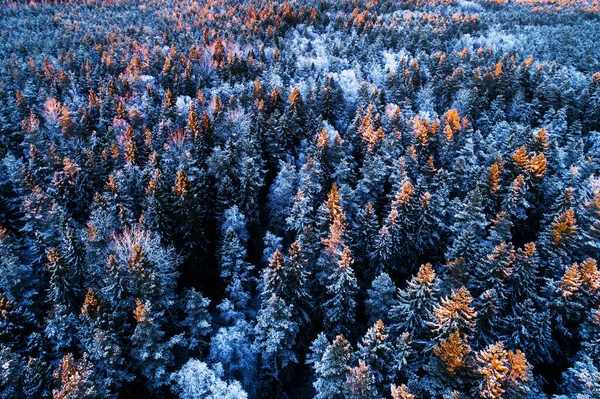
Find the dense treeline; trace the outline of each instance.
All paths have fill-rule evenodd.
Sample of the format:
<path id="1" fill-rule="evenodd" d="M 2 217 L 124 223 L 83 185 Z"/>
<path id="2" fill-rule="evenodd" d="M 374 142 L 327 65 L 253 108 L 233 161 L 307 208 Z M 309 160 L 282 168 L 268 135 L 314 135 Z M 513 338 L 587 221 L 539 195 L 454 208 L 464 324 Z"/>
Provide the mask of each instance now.
<path id="1" fill-rule="evenodd" d="M 0 15 L 0 398 L 180 397 L 185 398 L 389 398 L 588 399 L 600 397 L 600 190 L 600 53 L 595 42 L 600 30 L 597 2 L 366 1 L 100 0 L 81 2 L 4 2 Z"/>

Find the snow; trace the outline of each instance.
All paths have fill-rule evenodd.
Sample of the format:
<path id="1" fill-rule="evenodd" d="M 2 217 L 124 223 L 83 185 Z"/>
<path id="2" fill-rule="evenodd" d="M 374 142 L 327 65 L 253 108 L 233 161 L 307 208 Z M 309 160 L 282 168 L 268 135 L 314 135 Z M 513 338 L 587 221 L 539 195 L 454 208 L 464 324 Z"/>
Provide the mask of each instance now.
<path id="1" fill-rule="evenodd" d="M 192 100 L 191 97 L 187 96 L 178 96 L 176 100 L 176 105 L 180 112 L 184 115 L 188 113 L 188 109 L 190 104 Z"/>
<path id="2" fill-rule="evenodd" d="M 312 47 L 312 51 L 309 53 L 303 52 L 298 58 L 297 64 L 299 68 L 311 68 L 313 64 L 317 71 L 327 70 L 329 66 L 329 62 L 327 49 L 327 45 L 321 36 L 318 36 L 310 41 L 307 39 L 301 39 L 302 47 L 306 50 L 308 43 L 310 43 Z"/>
<path id="3" fill-rule="evenodd" d="M 340 86 L 342 89 L 349 102 L 356 102 L 358 97 L 358 93 L 360 88 L 360 83 L 356 75 L 355 69 L 346 69 L 338 73 L 333 73 L 329 74 Z"/>

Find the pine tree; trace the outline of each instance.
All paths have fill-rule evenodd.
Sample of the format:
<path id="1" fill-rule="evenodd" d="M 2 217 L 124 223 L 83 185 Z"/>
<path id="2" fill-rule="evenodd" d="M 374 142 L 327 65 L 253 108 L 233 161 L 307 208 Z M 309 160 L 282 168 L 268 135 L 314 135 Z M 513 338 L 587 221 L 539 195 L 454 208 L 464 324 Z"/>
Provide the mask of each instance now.
<path id="1" fill-rule="evenodd" d="M 292 320 L 292 306 L 286 305 L 285 301 L 274 294 L 272 294 L 263 300 L 257 319 L 257 323 L 255 328 L 256 340 L 255 339 L 256 350 L 260 357 L 261 370 L 264 374 L 272 377 L 277 381 L 280 373 L 291 363 L 296 363 L 297 361 L 294 349 L 295 339 L 298 333 L 298 324 Z"/>
<path id="2" fill-rule="evenodd" d="M 41 342 L 36 342 L 37 328 L 34 315 L 30 310 L 19 304 L 11 300 L 5 295 L 0 292 L 0 345 L 7 348 L 7 351 L 23 354 L 34 353 L 42 348 L 38 348 Z"/>
<path id="3" fill-rule="evenodd" d="M 413 184 L 406 178 L 401 187 L 395 194 L 391 202 L 391 209 L 388 215 L 386 225 L 391 236 L 391 240 L 392 248 L 390 261 L 388 263 L 393 270 L 397 270 L 402 264 L 398 261 L 402 259 L 416 260 L 416 254 L 420 253 L 421 245 L 419 238 L 415 233 L 419 228 L 417 220 L 421 212 L 419 205 L 419 198 Z"/>
<path id="4" fill-rule="evenodd" d="M 512 275 L 516 255 L 511 243 L 503 242 L 495 247 L 492 252 L 486 257 L 484 261 L 478 264 L 476 271 L 478 276 L 474 279 L 473 292 L 481 293 L 487 290 L 492 289 L 496 290 L 501 300 L 505 301 L 508 295 L 506 286 L 508 278 Z"/>
<path id="5" fill-rule="evenodd" d="M 583 231 L 585 244 L 584 245 L 589 252 L 592 253 L 600 248 L 600 189 L 594 191 L 592 195 L 590 195 L 589 201 L 585 203 L 585 208 L 582 217 L 582 223 L 581 223 Z"/>
<path id="6" fill-rule="evenodd" d="M 360 280 L 364 282 L 368 281 L 375 276 L 375 269 L 371 259 L 376 249 L 376 242 L 379 228 L 379 224 L 373 207 L 371 203 L 367 203 L 366 207 L 358 213 L 352 233 L 353 241 L 352 248 L 356 263 L 359 267 L 358 268 Z"/>
<path id="7" fill-rule="evenodd" d="M 269 201 L 268 205 L 270 210 L 270 224 L 281 231 L 284 231 L 286 219 L 290 213 L 291 207 L 294 202 L 296 173 L 296 168 L 291 164 L 280 161 L 279 166 L 280 170 L 269 190 Z"/>
<path id="8" fill-rule="evenodd" d="M 290 210 L 289 215 L 286 219 L 286 230 L 294 232 L 298 235 L 302 233 L 312 220 L 311 216 L 312 210 L 311 201 L 311 197 L 308 197 L 300 188 L 296 193 Z"/>
<path id="9" fill-rule="evenodd" d="M 128 125 L 123 135 L 124 147 L 123 156 L 125 160 L 128 165 L 134 165 L 136 162 L 137 150 L 135 133 L 132 127 Z"/>
<path id="10" fill-rule="evenodd" d="M 306 364 L 311 366 L 312 370 L 316 372 L 316 368 L 322 358 L 330 343 L 326 335 L 321 331 L 317 336 L 312 342 L 309 349 L 306 360 Z"/>
<path id="11" fill-rule="evenodd" d="M 313 385 L 316 391 L 315 398 L 322 399 L 337 399 L 342 398 L 348 376 L 348 370 L 352 355 L 352 349 L 350 344 L 342 335 L 338 335 L 333 342 L 326 349 L 320 361 L 316 362 L 314 367 L 317 378 Z"/>
<path id="12" fill-rule="evenodd" d="M 59 123 L 61 127 L 61 132 L 66 136 L 71 136 L 74 132 L 74 123 L 71 118 L 71 113 L 68 107 L 65 104 L 61 109 L 61 115 L 59 119 Z"/>
<path id="13" fill-rule="evenodd" d="M 556 217 L 552 226 L 552 231 L 551 229 L 553 244 L 558 245 L 566 245 L 573 240 L 573 237 L 577 229 L 575 214 L 573 209 L 569 209 L 564 213 L 561 214 Z"/>
<path id="14" fill-rule="evenodd" d="M 305 105 L 298 87 L 294 87 L 291 92 L 289 98 L 290 103 L 285 113 L 286 117 L 282 126 L 284 135 L 284 147 L 294 152 L 301 140 L 307 136 L 304 132 L 307 123 Z"/>
<path id="15" fill-rule="evenodd" d="M 424 264 L 420 268 L 418 273 L 408 283 L 407 287 L 403 290 L 398 290 L 398 301 L 390 310 L 390 318 L 392 321 L 391 329 L 395 333 L 407 331 L 411 336 L 419 338 L 425 338 L 428 328 L 428 323 L 433 320 L 433 314 L 439 294 L 439 282 L 435 272 L 431 264 Z"/>
<path id="16" fill-rule="evenodd" d="M 188 348 L 193 350 L 199 346 L 207 344 L 207 338 L 211 331 L 211 320 L 212 318 L 208 310 L 210 300 L 206 298 L 199 292 L 194 289 L 187 290 L 184 299 L 184 309 L 186 317 L 181 324 L 186 331 L 188 336 Z"/>
<path id="17" fill-rule="evenodd" d="M 508 192 L 503 201 L 502 208 L 513 218 L 523 220 L 527 218 L 526 210 L 532 206 L 527 200 L 527 187 L 524 175 L 520 174 L 513 181 L 508 190 Z"/>
<path id="18" fill-rule="evenodd" d="M 145 225 L 151 230 L 161 232 L 167 236 L 172 235 L 172 216 L 168 211 L 168 195 L 162 172 L 160 168 L 155 168 L 148 182 L 145 192 L 145 196 L 143 202 L 143 209 L 142 213 L 144 218 Z"/>
<path id="19" fill-rule="evenodd" d="M 214 48 L 212 58 L 215 63 L 219 64 L 225 60 L 226 56 L 225 48 L 222 42 L 219 38 L 215 41 Z"/>
<path id="20" fill-rule="evenodd" d="M 468 196 L 455 217 L 455 222 L 452 228 L 455 238 L 451 245 L 446 252 L 446 259 L 453 260 L 461 258 L 464 263 L 464 270 L 453 278 L 459 282 L 464 282 L 473 276 L 475 264 L 488 250 L 484 239 L 485 235 L 485 230 L 488 223 L 483 207 L 483 199 L 480 190 L 475 188 Z M 450 272 L 457 272 L 450 270 Z"/>
<path id="21" fill-rule="evenodd" d="M 119 302 L 125 299 L 131 301 L 137 298 L 149 301 L 155 312 L 160 312 L 172 305 L 175 295 L 178 260 L 172 247 L 163 246 L 157 233 L 150 232 L 138 225 L 124 230 L 118 235 L 114 235 L 113 244 L 114 257 L 109 257 L 109 261 L 117 264 L 111 264 L 115 277 L 122 281 L 122 287 L 115 287 L 113 282 L 108 278 L 110 288 L 116 292 L 110 293 L 111 304 L 116 307 L 123 306 Z M 118 298 L 122 294 L 126 294 L 128 298 Z M 112 295 L 117 295 L 113 302 Z"/>
<path id="22" fill-rule="evenodd" d="M 515 258 L 512 268 L 512 272 L 507 281 L 509 288 L 509 303 L 516 303 L 518 300 L 529 299 L 533 301 L 538 301 L 538 295 L 536 290 L 539 285 L 538 278 L 538 270 L 540 261 L 535 244 L 532 242 L 526 244 L 521 248 L 516 251 Z"/>
<path id="23" fill-rule="evenodd" d="M 114 396 L 123 383 L 132 378 L 128 371 L 121 342 L 122 336 L 112 322 L 110 313 L 106 311 L 107 306 L 98 293 L 89 287 L 82 307 L 80 317 L 81 324 L 78 333 L 79 340 L 89 361 L 93 365 L 94 375 L 94 383 L 99 391 L 105 396 Z"/>
<path id="24" fill-rule="evenodd" d="M 600 394 L 600 384 L 597 382 L 600 377 L 600 371 L 595 364 L 593 359 L 587 356 L 583 356 L 580 360 L 576 361 L 572 367 L 564 373 L 563 389 L 567 395 L 558 397 L 559 399 L 563 399 L 571 397 L 587 397 L 592 398 Z"/>
<path id="25" fill-rule="evenodd" d="M 580 238 L 580 232 L 578 227 L 576 214 L 574 208 L 570 208 L 565 211 L 557 214 L 552 221 L 541 233 L 540 246 L 540 253 L 545 254 L 544 259 L 548 262 L 549 266 L 545 271 L 547 276 L 558 277 L 562 271 L 562 265 L 574 261 L 572 257 L 572 252 Z"/>
<path id="26" fill-rule="evenodd" d="M 507 353 L 504 349 L 502 343 L 490 345 L 484 350 L 478 353 L 477 357 L 478 367 L 477 372 L 483 376 L 483 380 L 479 387 L 480 395 L 485 398 L 496 399 L 501 399 L 502 395 L 505 391 L 502 386 L 505 379 L 509 372 Z"/>
<path id="27" fill-rule="evenodd" d="M 366 399 L 375 397 L 378 395 L 375 386 L 375 380 L 368 365 L 360 359 L 357 367 L 349 368 L 349 374 L 347 378 L 347 386 L 345 389 L 345 397 L 349 399 Z"/>
<path id="28" fill-rule="evenodd" d="M 69 310 L 74 310 L 83 298 L 82 285 L 83 256 L 80 244 L 72 228 L 70 220 L 64 220 L 62 225 L 61 234 L 61 241 L 58 248 L 52 247 L 47 251 L 46 256 L 48 261 L 46 265 L 50 275 L 50 288 L 48 296 L 49 301 L 55 305 L 63 305 Z"/>
<path id="29" fill-rule="evenodd" d="M 12 299 L 20 302 L 27 301 L 35 294 L 35 285 L 36 279 L 33 273 L 32 267 L 20 257 L 19 250 L 20 244 L 14 235 L 9 233 L 6 228 L 0 227 L 0 291 Z"/>
<path id="30" fill-rule="evenodd" d="M 300 325 L 309 324 L 310 320 L 309 313 L 310 298 L 307 285 L 309 274 L 306 270 L 307 261 L 303 253 L 302 248 L 297 240 L 290 245 L 285 265 L 286 264 L 284 276 L 286 289 L 282 294 L 282 298 L 288 303 L 293 306 L 293 311 L 294 319 L 299 321 Z"/>
<path id="31" fill-rule="evenodd" d="M 378 320 L 382 320 L 386 323 L 389 323 L 388 314 L 392 308 L 395 302 L 395 298 L 396 288 L 393 282 L 387 273 L 382 273 L 374 279 L 369 290 L 367 290 L 367 299 L 365 302 L 366 311 L 369 318 L 369 323 L 374 323 Z"/>
<path id="32" fill-rule="evenodd" d="M 205 112 L 204 112 L 197 128 L 197 132 L 193 130 L 194 151 L 197 155 L 198 159 L 202 160 L 202 164 L 204 164 L 204 160 L 210 155 L 213 149 L 214 141 L 214 127 L 210 116 Z M 190 129 L 196 128 L 195 121 L 192 116 L 188 116 L 188 123 L 191 123 Z"/>
<path id="33" fill-rule="evenodd" d="M 189 107 L 187 123 L 187 127 L 191 133 L 192 137 L 195 138 L 201 134 L 201 121 L 196 111 L 196 106 L 194 102 L 191 102 Z"/>
<path id="34" fill-rule="evenodd" d="M 395 349 L 388 338 L 387 329 L 382 321 L 380 320 L 367 330 L 367 332 L 358 346 L 358 350 L 357 357 L 361 359 L 369 368 L 372 376 L 374 385 L 379 392 L 386 391 L 389 385 L 395 378 L 396 370 L 394 368 L 395 364 L 394 360 L 395 354 Z"/>
<path id="35" fill-rule="evenodd" d="M 350 250 L 345 247 L 337 266 L 331 273 L 328 278 L 327 293 L 329 298 L 324 304 L 325 314 L 325 318 L 324 322 L 329 335 L 344 334 L 348 334 L 349 327 L 353 325 L 356 313 L 356 302 L 355 297 L 358 289 L 352 266 L 353 261 Z"/>
<path id="36" fill-rule="evenodd" d="M 385 155 L 380 152 L 376 152 L 367 154 L 360 170 L 361 177 L 356 186 L 354 197 L 357 206 L 364 207 L 369 203 L 376 205 L 380 202 L 384 192 L 386 180 L 388 176 L 388 169 Z"/>
<path id="37" fill-rule="evenodd" d="M 250 298 L 250 292 L 252 280 L 250 274 L 253 266 L 246 261 L 246 252 L 245 243 L 248 238 L 243 215 L 236 208 L 232 208 L 226 217 L 227 217 L 222 227 L 223 241 L 220 252 L 221 276 L 227 283 L 226 291 L 228 298 L 233 304 L 238 311 L 244 310 Z"/>
<path id="38" fill-rule="evenodd" d="M 175 99 L 173 94 L 171 90 L 167 88 L 163 102 L 161 113 L 163 120 L 169 120 L 174 121 L 177 116 L 177 111 Z"/>
<path id="39" fill-rule="evenodd" d="M 132 313 L 136 322 L 136 327 L 130 339 L 131 348 L 130 353 L 140 373 L 144 378 L 147 385 L 150 389 L 155 389 L 167 383 L 168 381 L 167 367 L 171 365 L 173 358 L 169 345 L 165 340 L 165 332 L 162 330 L 160 321 L 163 315 L 162 312 L 158 313 L 154 313 L 150 302 L 137 299 L 135 300 L 136 307 Z"/>
<path id="40" fill-rule="evenodd" d="M 571 266 L 566 268 L 565 272 L 560 282 L 561 293 L 563 297 L 569 297 L 575 294 L 580 288 L 582 284 L 581 275 L 578 263 L 575 263 Z"/>
<path id="41" fill-rule="evenodd" d="M 178 169 L 172 189 L 171 203 L 167 205 L 170 210 L 171 225 L 167 228 L 172 231 L 174 241 L 180 245 L 187 253 L 195 254 L 205 249 L 206 241 L 206 233 L 204 225 L 206 223 L 205 210 L 198 203 L 198 198 L 203 198 L 206 194 L 204 186 L 207 180 L 203 170 L 199 171 L 193 167 L 188 170 Z"/>
<path id="42" fill-rule="evenodd" d="M 527 355 L 529 359 L 535 362 L 540 362 L 551 361 L 552 357 L 552 353 L 556 350 L 556 344 L 552 336 L 552 317 L 549 309 L 541 309 L 530 299 L 526 299 L 525 302 L 514 304 L 512 313 L 498 322 L 503 332 L 502 336 L 504 341 L 511 346 L 521 348 Z"/>

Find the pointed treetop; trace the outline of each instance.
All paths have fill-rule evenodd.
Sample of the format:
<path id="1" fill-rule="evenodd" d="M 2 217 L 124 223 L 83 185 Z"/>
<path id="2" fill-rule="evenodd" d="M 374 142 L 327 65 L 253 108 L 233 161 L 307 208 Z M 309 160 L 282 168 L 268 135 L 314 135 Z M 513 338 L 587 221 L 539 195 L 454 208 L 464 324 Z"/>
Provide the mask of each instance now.
<path id="1" fill-rule="evenodd" d="M 543 153 L 541 153 L 531 157 L 529 169 L 533 177 L 537 179 L 541 179 L 544 175 L 546 171 L 547 162 L 545 157 Z"/>
<path id="2" fill-rule="evenodd" d="M 92 288 L 88 288 L 81 311 L 82 315 L 91 318 L 96 318 L 101 311 L 102 307 L 102 301 L 97 294 Z"/>
<path id="3" fill-rule="evenodd" d="M 300 245 L 298 239 L 291 244 L 289 249 L 288 252 L 289 256 L 293 259 L 297 259 L 301 257 L 302 255 L 302 249 Z"/>
<path id="4" fill-rule="evenodd" d="M 558 215 L 554 220 L 552 228 L 552 237 L 554 244 L 559 245 L 563 243 L 572 239 L 578 227 L 576 224 L 575 212 L 572 208 Z"/>
<path id="5" fill-rule="evenodd" d="M 600 273 L 597 267 L 596 260 L 589 258 L 579 264 L 580 263 L 575 263 L 566 269 L 564 274 L 561 279 L 560 286 L 563 297 L 570 297 L 584 287 L 592 292 L 597 291 L 600 287 Z"/>
<path id="6" fill-rule="evenodd" d="M 357 367 L 349 368 L 349 374 L 347 380 L 349 395 L 346 397 L 357 398 L 372 398 L 375 394 L 375 379 L 368 365 L 363 360 L 359 360 L 359 363 Z"/>
<path id="7" fill-rule="evenodd" d="M 148 304 L 143 302 L 139 299 L 135 300 L 136 307 L 133 312 L 133 316 L 137 323 L 145 323 L 152 324 L 153 321 L 149 311 Z"/>
<path id="8" fill-rule="evenodd" d="M 507 355 L 508 361 L 510 365 L 510 371 L 508 377 L 509 381 L 529 381 L 529 375 L 528 373 L 530 368 L 524 353 L 519 350 L 513 352 L 509 350 Z"/>
<path id="9" fill-rule="evenodd" d="M 191 102 L 189 109 L 187 125 L 188 127 L 191 131 L 194 137 L 196 137 L 200 132 L 201 127 L 200 123 L 200 119 L 196 111 L 196 108 L 194 102 Z"/>
<path id="10" fill-rule="evenodd" d="M 190 190 L 190 186 L 188 178 L 184 171 L 180 169 L 177 174 L 176 182 L 174 188 L 173 186 L 173 191 L 176 195 L 181 197 L 182 196 L 186 194 Z"/>
<path id="11" fill-rule="evenodd" d="M 338 264 L 340 268 L 347 269 L 345 268 L 350 268 L 354 262 L 351 251 L 348 247 L 345 247 L 342 253 L 341 258 Z"/>
<path id="12" fill-rule="evenodd" d="M 581 277 L 583 285 L 591 291 L 595 291 L 600 289 L 600 273 L 598 270 L 596 259 L 588 258 L 580 263 L 580 269 Z"/>
<path id="13" fill-rule="evenodd" d="M 135 163 L 136 155 L 135 133 L 132 127 L 128 125 L 125 131 L 124 136 L 125 146 L 124 157 L 127 163 L 131 164 Z"/>
<path id="14" fill-rule="evenodd" d="M 528 170 L 529 169 L 530 161 L 529 156 L 525 147 L 526 146 L 522 146 L 512 154 L 512 158 L 515 163 L 522 169 L 524 170 Z"/>
<path id="15" fill-rule="evenodd" d="M 170 89 L 167 89 L 167 91 L 165 95 L 163 106 L 165 108 L 170 108 L 175 106 L 175 100 L 173 94 Z"/>
<path id="16" fill-rule="evenodd" d="M 279 249 L 276 249 L 272 257 L 270 258 L 269 263 L 269 268 L 275 270 L 282 270 L 284 267 L 284 259 L 282 254 Z"/>
<path id="17" fill-rule="evenodd" d="M 301 106 L 302 104 L 302 97 L 300 91 L 298 87 L 294 87 L 291 92 L 289 99 L 290 103 L 295 106 Z"/>
<path id="18" fill-rule="evenodd" d="M 140 269 L 143 265 L 142 266 L 142 262 L 144 255 L 143 249 L 138 245 L 136 243 L 132 248 L 132 252 L 128 258 L 130 268 L 133 270 Z"/>
<path id="19" fill-rule="evenodd" d="M 52 389 L 52 396 L 56 399 L 63 399 L 81 397 L 94 397 L 98 394 L 97 389 L 92 382 L 93 366 L 87 359 L 85 353 L 81 360 L 76 361 L 72 353 L 68 353 L 63 358 L 58 369 L 52 374 L 58 383 L 57 389 Z"/>
<path id="20" fill-rule="evenodd" d="M 490 187 L 490 191 L 495 194 L 500 188 L 502 169 L 502 164 L 501 159 L 494 163 L 490 169 L 488 175 Z"/>
<path id="21" fill-rule="evenodd" d="M 325 203 L 326 207 L 330 210 L 330 221 L 334 221 L 338 219 L 346 220 L 340 203 L 342 198 L 339 192 L 339 189 L 337 183 L 333 183 L 330 191 L 329 191 L 327 199 Z"/>
<path id="22" fill-rule="evenodd" d="M 396 194 L 392 203 L 392 208 L 397 209 L 407 204 L 411 197 L 415 195 L 414 187 L 408 179 L 405 179 L 400 190 Z"/>
<path id="23" fill-rule="evenodd" d="M 547 133 L 547 128 L 543 127 L 534 134 L 531 147 L 536 151 L 541 152 L 546 152 L 550 146 L 548 133 Z"/>
<path id="24" fill-rule="evenodd" d="M 453 134 L 459 131 L 461 127 L 460 118 L 460 117 L 456 109 L 450 109 L 444 114 L 444 118 L 445 126 L 446 126 L 450 129 Z"/>
<path id="25" fill-rule="evenodd" d="M 529 387 L 521 385 L 530 381 L 530 367 L 523 353 L 518 350 L 514 352 L 510 350 L 505 350 L 502 341 L 489 345 L 484 349 L 477 353 L 476 357 L 477 371 L 483 377 L 479 387 L 480 395 L 485 398 L 492 399 L 502 399 L 504 392 L 508 390 L 513 391 L 527 391 Z"/>
<path id="26" fill-rule="evenodd" d="M 494 399 L 502 399 L 502 394 L 506 391 L 502 386 L 509 372 L 508 355 L 502 343 L 499 342 L 495 344 L 491 344 L 486 348 L 477 353 L 476 359 L 478 367 L 477 370 L 483 377 L 483 381 L 479 387 L 481 396 L 485 398 Z"/>

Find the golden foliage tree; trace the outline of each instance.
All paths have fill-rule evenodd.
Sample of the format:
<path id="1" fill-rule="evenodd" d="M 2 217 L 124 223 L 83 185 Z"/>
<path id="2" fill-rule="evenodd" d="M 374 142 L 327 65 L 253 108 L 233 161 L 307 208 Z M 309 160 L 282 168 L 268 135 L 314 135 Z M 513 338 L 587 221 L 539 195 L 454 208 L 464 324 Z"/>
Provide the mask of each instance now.
<path id="1" fill-rule="evenodd" d="M 575 211 L 571 208 L 555 217 L 551 230 L 552 238 L 555 245 L 560 245 L 568 242 L 573 239 L 578 227 L 576 223 Z"/>
<path id="2" fill-rule="evenodd" d="M 440 340 L 439 345 L 434 348 L 434 354 L 440 358 L 445 365 L 449 374 L 453 375 L 456 371 L 465 367 L 467 363 L 467 358 L 471 351 L 471 347 L 468 345 L 466 337 L 462 337 L 457 330 L 446 339 Z"/>
<path id="3" fill-rule="evenodd" d="M 464 286 L 457 290 L 452 290 L 450 297 L 441 298 L 441 303 L 434 308 L 434 320 L 431 324 L 433 332 L 437 333 L 441 337 L 447 336 L 454 332 L 458 332 L 464 336 L 468 336 L 474 329 L 476 325 L 476 321 L 477 313 L 474 308 L 470 306 L 473 299 L 470 293 Z"/>
<path id="4" fill-rule="evenodd" d="M 63 357 L 58 369 L 54 373 L 54 378 L 57 380 L 58 388 L 52 390 L 53 399 L 75 399 L 93 397 L 98 394 L 91 380 L 93 369 L 92 365 L 85 356 L 77 362 L 71 352 Z"/>

